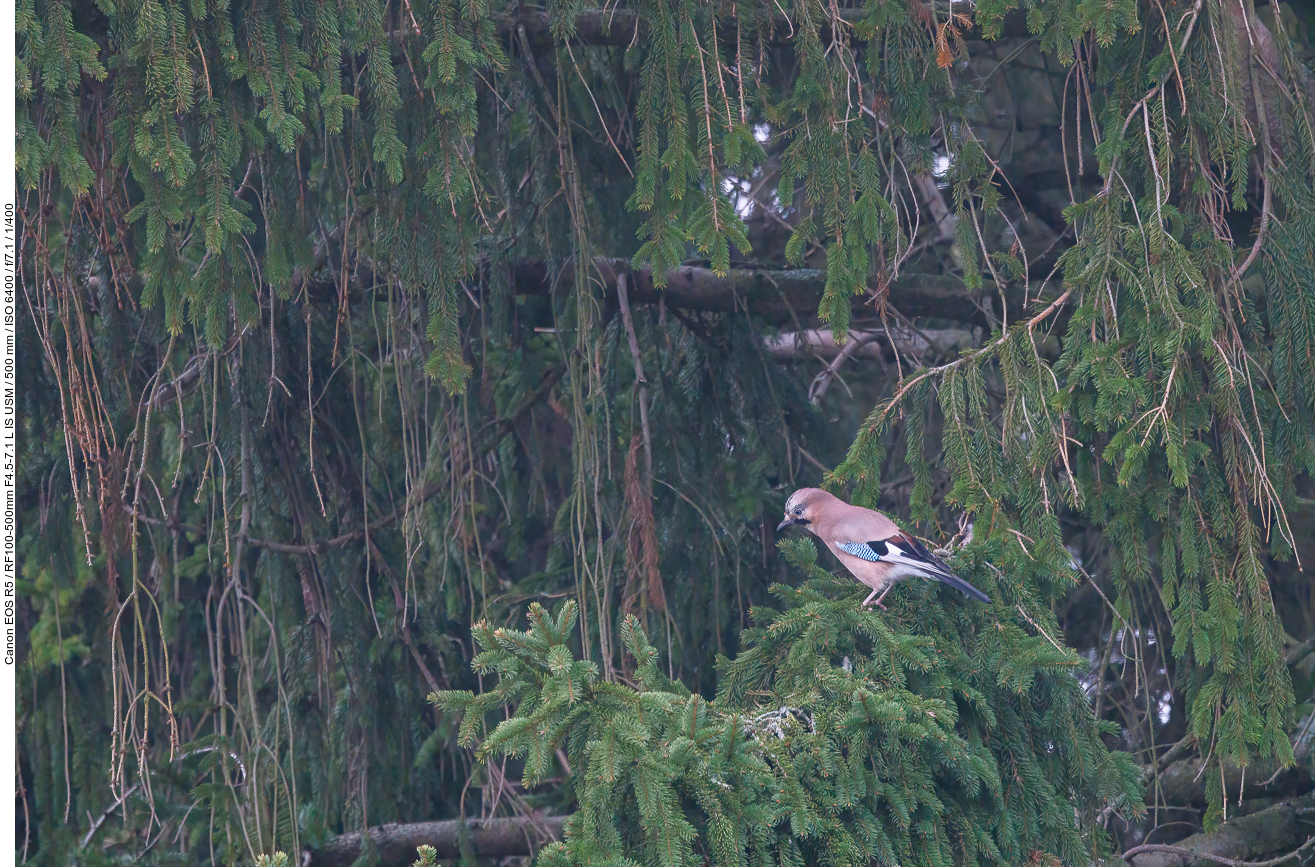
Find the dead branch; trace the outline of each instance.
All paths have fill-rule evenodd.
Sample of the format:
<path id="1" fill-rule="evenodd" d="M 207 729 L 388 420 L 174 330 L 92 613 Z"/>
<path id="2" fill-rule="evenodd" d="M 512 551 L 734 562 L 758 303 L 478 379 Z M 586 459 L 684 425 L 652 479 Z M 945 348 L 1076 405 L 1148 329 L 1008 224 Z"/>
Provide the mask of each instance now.
<path id="1" fill-rule="evenodd" d="M 1235 819 L 1212 831 L 1193 835 L 1174 845 L 1158 844 L 1145 844 L 1128 849 L 1121 858 L 1136 867 L 1181 867 L 1198 862 L 1206 864 L 1224 864 L 1230 867 L 1274 867 L 1297 857 L 1315 842 L 1311 819 L 1315 812 L 1315 798 L 1308 798 L 1282 803 L 1256 813 Z M 1285 853 L 1265 860 L 1247 860 L 1272 854 Z"/>
<path id="2" fill-rule="evenodd" d="M 318 849 L 304 852 L 303 862 L 311 867 L 347 867 L 359 857 L 367 843 L 377 851 L 380 865 L 407 865 L 415 861 L 417 846 L 428 845 L 435 848 L 439 859 L 461 859 L 462 821 L 452 820 L 376 826 L 366 831 L 339 835 Z M 569 817 L 532 815 L 522 817 L 467 821 L 465 832 L 470 847 L 476 857 L 483 859 L 531 855 L 544 844 L 562 837 L 563 826 Z"/>
<path id="3" fill-rule="evenodd" d="M 974 345 L 971 331 L 960 329 L 923 329 L 920 334 L 911 329 L 895 327 L 890 329 L 854 330 L 850 332 L 851 339 L 842 346 L 836 342 L 833 332 L 828 329 L 812 329 L 784 332 L 764 337 L 764 349 L 779 362 L 803 361 L 810 358 L 833 359 L 847 351 L 847 357 L 883 358 L 888 354 L 891 344 L 902 354 L 921 355 L 931 350 L 951 354 Z"/>
<path id="4" fill-rule="evenodd" d="M 628 259 L 599 257 L 594 260 L 590 277 L 600 282 L 609 301 L 616 304 L 616 277 L 628 274 L 628 300 L 632 304 L 655 304 L 664 299 L 666 307 L 709 312 L 732 313 L 745 310 L 777 325 L 792 322 L 791 311 L 815 311 L 825 288 L 825 271 L 818 269 L 733 269 L 723 277 L 709 269 L 689 264 L 668 271 L 666 288 L 656 288 L 649 268 L 633 268 Z M 959 278 L 945 275 L 917 274 L 895 278 L 883 294 L 874 280 L 867 295 L 854 299 L 856 313 L 862 313 L 882 301 L 908 317 L 929 316 L 989 327 L 983 312 Z M 541 261 L 523 261 L 513 266 L 514 284 L 518 295 L 549 295 L 556 285 L 570 285 L 574 278 L 574 267 L 570 262 L 554 273 Z M 1018 300 L 1023 298 L 1023 286 L 1018 286 Z"/>

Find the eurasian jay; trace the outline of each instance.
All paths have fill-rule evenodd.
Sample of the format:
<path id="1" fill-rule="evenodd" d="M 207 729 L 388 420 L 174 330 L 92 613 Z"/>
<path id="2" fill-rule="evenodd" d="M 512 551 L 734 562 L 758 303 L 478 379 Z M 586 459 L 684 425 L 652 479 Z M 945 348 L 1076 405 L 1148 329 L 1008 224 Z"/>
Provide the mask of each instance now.
<path id="1" fill-rule="evenodd" d="M 865 607 L 875 600 L 875 605 L 886 610 L 881 600 L 894 584 L 913 576 L 928 577 L 947 584 L 976 599 L 989 603 L 989 597 L 955 574 L 912 536 L 902 530 L 886 516 L 876 511 L 848 504 L 826 491 L 815 488 L 803 488 L 794 492 L 786 502 L 784 521 L 776 528 L 778 532 L 793 525 L 801 526 L 822 541 L 854 577 L 873 590 L 861 605 Z"/>

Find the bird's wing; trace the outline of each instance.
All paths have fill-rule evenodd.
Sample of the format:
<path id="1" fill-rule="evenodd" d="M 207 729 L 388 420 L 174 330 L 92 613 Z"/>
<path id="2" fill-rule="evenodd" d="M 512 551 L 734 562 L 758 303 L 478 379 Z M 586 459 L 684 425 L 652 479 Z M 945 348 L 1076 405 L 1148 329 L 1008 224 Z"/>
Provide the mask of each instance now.
<path id="1" fill-rule="evenodd" d="M 901 534 L 886 539 L 862 543 L 847 542 L 839 543 L 837 547 L 849 554 L 874 562 L 880 561 L 903 566 L 931 577 L 940 577 L 952 575 L 951 571 L 920 544 Z"/>
<path id="2" fill-rule="evenodd" d="M 851 542 L 839 542 L 836 547 L 849 554 L 871 562 L 881 562 L 904 567 L 954 587 L 969 596 L 990 603 L 989 597 L 956 575 L 941 561 L 933 555 L 919 542 L 907 533 L 901 531 L 885 539 L 861 543 Z"/>
<path id="3" fill-rule="evenodd" d="M 900 533 L 887 539 L 885 544 L 899 551 L 902 556 L 910 558 L 943 573 L 953 574 L 947 565 L 942 562 L 914 537 L 901 531 Z"/>

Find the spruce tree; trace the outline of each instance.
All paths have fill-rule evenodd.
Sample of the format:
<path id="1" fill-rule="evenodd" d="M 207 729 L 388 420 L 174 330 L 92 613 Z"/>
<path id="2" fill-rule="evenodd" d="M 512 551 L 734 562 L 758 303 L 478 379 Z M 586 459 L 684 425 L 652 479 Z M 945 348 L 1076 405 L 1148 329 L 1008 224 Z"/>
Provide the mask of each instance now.
<path id="1" fill-rule="evenodd" d="M 1129 755 L 1108 751 L 1098 735 L 1116 728 L 1096 721 L 1072 670 L 1082 663 L 1026 615 L 1001 619 L 924 587 L 886 617 L 859 609 L 862 591 L 818 567 L 811 543 L 784 544 L 787 558 L 810 577 L 801 587 L 775 586 L 782 610 L 755 610 L 762 625 L 746 632 L 744 650 L 733 660 L 722 658 L 719 694 L 712 702 L 659 672 L 658 655 L 632 615 L 623 622 L 620 636 L 635 666 L 632 678 L 609 682 L 570 649 L 578 611 L 568 601 L 555 617 L 536 603 L 530 607 L 528 631 L 476 624 L 476 671 L 497 675 L 496 690 L 434 693 L 430 701 L 463 715 L 462 740 L 472 744 L 487 713 L 511 704 L 516 709 L 478 745 L 485 760 L 504 754 L 522 760 L 527 789 L 557 769 L 554 754 L 565 749 L 577 811 L 566 824 L 565 839 L 540 852 L 539 864 L 792 865 L 1092 863 L 1110 852 L 1097 809 L 1121 797 L 1140 808 L 1139 782 Z M 1016 581 L 988 585 L 1008 603 L 1023 598 Z M 980 562 L 971 565 L 976 581 L 989 570 Z"/>
<path id="2" fill-rule="evenodd" d="M 1306 5 L 1229 0 L 717 1 L 522 4 L 433 1 L 22 0 L 18 3 L 20 743 L 24 855 L 35 863 L 252 863 L 281 851 L 293 860 L 383 823 L 546 812 L 572 818 L 545 860 L 963 863 L 1093 862 L 1146 840 L 1164 843 L 1310 791 L 1315 537 L 1315 55 Z M 860 591 L 807 543 L 772 533 L 789 491 L 810 484 L 889 512 L 993 597 L 988 607 L 912 581 L 888 596 L 889 616 L 859 612 Z"/>

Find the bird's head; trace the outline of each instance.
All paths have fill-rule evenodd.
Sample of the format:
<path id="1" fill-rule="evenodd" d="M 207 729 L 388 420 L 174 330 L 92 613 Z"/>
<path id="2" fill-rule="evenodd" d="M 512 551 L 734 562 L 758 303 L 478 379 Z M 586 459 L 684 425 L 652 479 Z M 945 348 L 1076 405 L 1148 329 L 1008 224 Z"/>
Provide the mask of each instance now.
<path id="1" fill-rule="evenodd" d="M 825 502 L 836 499 L 832 495 L 818 488 L 801 488 L 791 494 L 786 503 L 784 519 L 777 527 L 778 532 L 792 525 L 797 525 L 807 528 L 815 522 L 819 517 L 818 513 Z"/>

